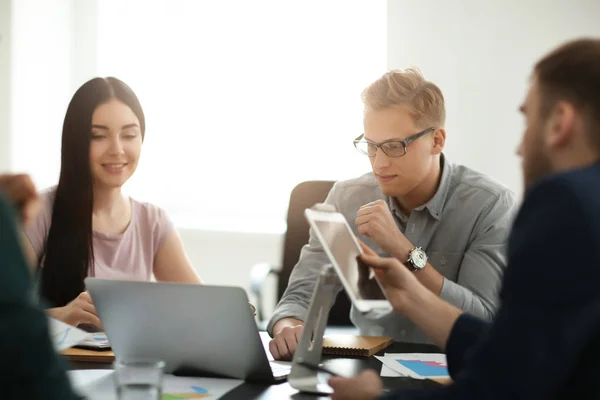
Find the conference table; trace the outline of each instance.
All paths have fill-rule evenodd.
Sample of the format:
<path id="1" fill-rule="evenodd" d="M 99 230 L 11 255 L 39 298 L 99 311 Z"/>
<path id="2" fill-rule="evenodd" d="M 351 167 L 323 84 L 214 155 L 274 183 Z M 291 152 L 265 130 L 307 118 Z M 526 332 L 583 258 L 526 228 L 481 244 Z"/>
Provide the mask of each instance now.
<path id="1" fill-rule="evenodd" d="M 269 385 L 244 383 L 224 395 L 221 399 L 228 400 L 250 399 L 273 400 L 291 399 L 295 400 L 310 399 L 326 399 L 330 396 L 320 396 L 312 394 L 302 393 L 291 387 L 289 383 L 285 382 L 279 384 Z M 327 356 L 323 356 L 322 361 L 324 366 L 340 375 L 349 376 L 357 375 L 362 371 L 368 369 L 381 370 L 381 363 L 375 357 L 363 358 L 347 358 Z M 376 355 L 384 355 L 384 353 L 441 353 L 440 349 L 434 345 L 396 342 Z M 394 378 L 384 377 L 382 379 L 386 388 L 390 389 L 434 386 L 439 385 L 435 382 L 417 380 L 410 378 Z M 111 364 L 104 364 L 75 362 L 71 364 L 71 369 L 102 369 L 111 368 Z"/>
<path id="2" fill-rule="evenodd" d="M 319 396 L 311 394 L 301 393 L 291 387 L 288 382 L 276 385 L 266 386 L 268 385 L 243 384 L 226 394 L 222 399 L 226 400 L 243 399 L 258 399 L 262 400 L 289 399 L 297 400 L 308 399 L 328 399 L 330 396 Z M 375 369 L 378 373 L 381 369 L 381 362 L 374 357 L 364 358 L 349 358 L 329 357 L 323 356 L 323 365 L 332 371 L 345 376 L 357 375 L 362 371 L 368 369 Z M 440 349 L 434 345 L 395 342 L 387 348 L 376 355 L 384 355 L 384 353 L 441 353 Z M 427 387 L 437 386 L 436 382 L 417 380 L 410 378 L 395 378 L 383 377 L 384 386 L 389 389 L 416 387 Z"/>

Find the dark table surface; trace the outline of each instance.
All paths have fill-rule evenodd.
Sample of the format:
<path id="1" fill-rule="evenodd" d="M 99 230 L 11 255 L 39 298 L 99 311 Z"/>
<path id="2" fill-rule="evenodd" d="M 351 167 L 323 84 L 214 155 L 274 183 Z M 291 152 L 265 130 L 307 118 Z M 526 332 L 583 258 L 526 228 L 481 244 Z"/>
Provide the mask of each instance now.
<path id="1" fill-rule="evenodd" d="M 286 382 L 272 386 L 252 384 L 242 384 L 221 398 L 225 400 L 244 399 L 276 400 L 289 399 L 328 399 L 328 396 L 319 396 L 311 394 L 301 393 L 294 389 Z M 323 357 L 323 365 L 334 372 L 344 376 L 351 376 L 359 374 L 362 371 L 370 368 L 375 370 L 379 373 L 381 369 L 381 362 L 374 357 L 364 358 L 345 358 Z M 384 355 L 384 353 L 441 353 L 440 349 L 436 346 L 424 344 L 402 343 L 396 342 L 376 355 Z M 413 387 L 423 387 L 423 385 L 439 385 L 430 381 L 417 380 L 409 378 L 397 378 L 383 377 L 384 387 L 389 389 Z"/>
<path id="2" fill-rule="evenodd" d="M 265 385 L 245 383 L 237 387 L 221 398 L 225 400 L 251 399 L 268 400 L 280 400 L 291 399 L 295 400 L 310 399 L 328 399 L 330 396 L 321 396 L 305 393 L 301 393 L 291 387 L 289 383 L 284 382 L 276 385 Z M 351 358 L 329 357 L 324 356 L 322 360 L 324 366 L 342 376 L 354 376 L 367 369 L 373 369 L 379 373 L 381 369 L 381 362 L 374 357 L 364 358 Z M 440 349 L 433 345 L 396 342 L 376 354 L 381 356 L 387 353 L 441 353 Z M 389 389 L 430 386 L 439 385 L 434 382 L 399 377 L 395 378 L 383 377 L 384 386 Z M 76 362 L 71 364 L 71 369 L 97 369 L 112 368 L 112 365 Z"/>

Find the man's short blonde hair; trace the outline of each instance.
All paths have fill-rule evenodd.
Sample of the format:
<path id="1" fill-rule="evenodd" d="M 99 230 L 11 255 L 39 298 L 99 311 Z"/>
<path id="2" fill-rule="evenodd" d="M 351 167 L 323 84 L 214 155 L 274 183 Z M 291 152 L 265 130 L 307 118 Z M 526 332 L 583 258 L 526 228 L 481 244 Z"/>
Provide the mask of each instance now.
<path id="1" fill-rule="evenodd" d="M 380 110 L 395 106 L 402 106 L 407 107 L 413 116 L 416 124 L 420 127 L 444 127 L 445 121 L 445 104 L 443 94 L 437 85 L 426 80 L 418 69 L 411 68 L 404 70 L 393 70 L 386 73 L 363 91 L 362 98 L 367 110 Z"/>

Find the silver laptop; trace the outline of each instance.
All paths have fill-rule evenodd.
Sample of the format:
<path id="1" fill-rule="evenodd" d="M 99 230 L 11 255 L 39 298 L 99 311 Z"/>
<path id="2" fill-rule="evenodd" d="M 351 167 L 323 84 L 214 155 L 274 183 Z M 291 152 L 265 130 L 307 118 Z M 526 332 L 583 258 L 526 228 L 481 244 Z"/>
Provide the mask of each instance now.
<path id="1" fill-rule="evenodd" d="M 87 277 L 85 284 L 90 293 L 117 360 L 158 359 L 166 363 L 165 372 L 190 376 L 210 376 L 240 379 L 250 382 L 273 383 L 284 381 L 289 371 L 274 363 L 272 367 L 265 352 L 245 291 L 240 288 L 183 284 L 108 280 Z"/>

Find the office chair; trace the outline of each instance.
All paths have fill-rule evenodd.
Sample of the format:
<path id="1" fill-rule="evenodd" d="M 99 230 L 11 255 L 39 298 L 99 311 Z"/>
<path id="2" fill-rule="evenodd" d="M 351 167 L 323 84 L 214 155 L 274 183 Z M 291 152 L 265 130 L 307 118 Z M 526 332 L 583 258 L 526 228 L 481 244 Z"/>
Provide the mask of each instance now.
<path id="1" fill-rule="evenodd" d="M 317 203 L 324 202 L 334 183 L 333 181 L 307 181 L 299 184 L 293 189 L 290 198 L 287 216 L 287 230 L 285 234 L 282 265 L 277 267 L 264 263 L 253 265 L 251 272 L 251 291 L 256 297 L 257 301 L 256 305 L 258 318 L 261 322 L 266 319 L 261 291 L 265 280 L 270 274 L 278 277 L 277 294 L 277 302 L 281 299 L 287 287 L 290 275 L 299 258 L 301 249 L 309 241 L 309 225 L 304 216 L 304 210 L 311 207 Z M 341 291 L 329 313 L 328 326 L 353 326 L 349 317 L 351 303 L 345 291 Z"/>

